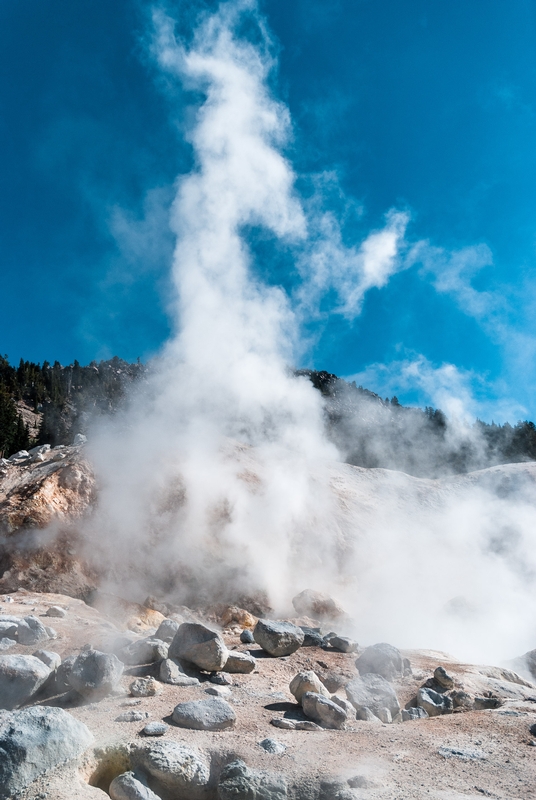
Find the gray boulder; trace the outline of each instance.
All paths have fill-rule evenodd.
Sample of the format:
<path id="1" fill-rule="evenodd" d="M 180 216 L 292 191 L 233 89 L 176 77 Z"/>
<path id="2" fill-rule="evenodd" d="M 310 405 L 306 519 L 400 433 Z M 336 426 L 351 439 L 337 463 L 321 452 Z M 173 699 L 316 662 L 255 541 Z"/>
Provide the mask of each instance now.
<path id="1" fill-rule="evenodd" d="M 253 632 L 249 629 L 243 629 L 240 635 L 240 639 L 241 643 L 246 644 L 250 644 L 254 643 Z"/>
<path id="2" fill-rule="evenodd" d="M 78 757 L 93 742 L 93 736 L 85 725 L 61 708 L 34 707 L 20 711 L 0 713 L 0 800 L 7 800 L 24 789 L 46 771 L 64 762 Z"/>
<path id="3" fill-rule="evenodd" d="M 45 616 L 49 617 L 62 618 L 66 617 L 67 613 L 66 610 L 58 606 L 51 606 L 46 610 Z"/>
<path id="4" fill-rule="evenodd" d="M 33 656 L 19 655 L 2 655 L 0 659 L 0 708 L 12 710 L 28 701 L 44 684 L 51 673 L 51 669 L 39 659 Z"/>
<path id="5" fill-rule="evenodd" d="M 228 657 L 228 651 L 220 634 L 199 623 L 182 623 L 174 637 L 169 648 L 169 658 L 183 660 L 191 663 L 199 668 L 210 672 L 223 670 Z"/>
<path id="6" fill-rule="evenodd" d="M 208 699 L 184 702 L 179 704 L 173 709 L 172 720 L 181 727 L 199 730 L 223 730 L 234 727 L 236 720 L 236 715 L 232 707 L 226 701 L 219 698 L 212 698 Z"/>
<path id="7" fill-rule="evenodd" d="M 160 681 L 173 685 L 186 686 L 199 684 L 199 680 L 197 678 L 190 676 L 185 672 L 180 664 L 173 660 L 168 658 L 163 660 L 160 665 L 159 676 Z"/>
<path id="8" fill-rule="evenodd" d="M 165 618 L 160 624 L 155 634 L 155 638 L 159 639 L 167 643 L 171 643 L 180 626 L 181 623 L 173 619 Z"/>
<path id="9" fill-rule="evenodd" d="M 331 647 L 341 652 L 348 653 L 352 653 L 357 651 L 359 646 L 357 642 L 347 637 L 339 636 L 330 637 L 329 644 Z"/>
<path id="10" fill-rule="evenodd" d="M 367 673 L 358 678 L 353 679 L 346 686 L 347 697 L 358 713 L 358 718 L 361 710 L 366 708 L 370 710 L 375 716 L 379 717 L 379 713 L 382 708 L 388 708 L 393 718 L 400 712 L 400 705 L 396 694 L 392 686 L 380 675 L 371 673 Z"/>
<path id="11" fill-rule="evenodd" d="M 49 639 L 49 636 L 45 627 L 37 617 L 30 615 L 21 620 L 18 625 L 17 631 L 19 643 L 25 645 L 34 645 L 39 644 Z"/>
<path id="12" fill-rule="evenodd" d="M 304 714 L 309 718 L 327 728 L 334 729 L 341 729 L 343 728 L 347 718 L 346 710 L 322 695 L 311 692 L 307 692 L 301 697 L 301 702 Z"/>
<path id="13" fill-rule="evenodd" d="M 280 622 L 264 619 L 259 619 L 254 629 L 253 634 L 255 641 L 260 647 L 271 655 L 277 657 L 289 655 L 293 653 L 302 646 L 304 639 L 304 633 L 300 628 L 289 622 Z"/>
<path id="14" fill-rule="evenodd" d="M 312 692 L 323 696 L 329 698 L 330 694 L 315 672 L 311 670 L 298 672 L 291 681 L 289 687 L 290 691 L 300 705 L 303 695 L 308 692 Z"/>
<path id="15" fill-rule="evenodd" d="M 355 664 L 361 675 L 372 673 L 377 674 L 390 681 L 404 675 L 404 665 L 402 657 L 398 649 L 393 646 L 386 643 L 379 643 L 367 648 L 360 657 L 356 660 Z"/>
<path id="16" fill-rule="evenodd" d="M 236 651 L 230 651 L 224 668 L 226 672 L 234 674 L 247 674 L 253 672 L 256 666 L 256 659 L 248 653 L 244 653 Z"/>
<path id="17" fill-rule="evenodd" d="M 449 696 L 437 692 L 432 689 L 423 687 L 418 690 L 417 695 L 417 706 L 423 708 L 430 717 L 436 716 L 447 713 L 452 713 L 453 707 L 453 702 Z"/>
<path id="18" fill-rule="evenodd" d="M 155 788 L 158 792 L 161 786 L 165 793 L 170 794 L 177 800 L 187 800 L 205 795 L 210 776 L 210 762 L 198 751 L 185 745 L 170 741 L 157 741 L 134 747 L 131 753 L 131 763 L 133 768 L 142 770 L 154 779 Z"/>
<path id="19" fill-rule="evenodd" d="M 142 729 L 141 734 L 145 736 L 152 737 L 162 736 L 169 730 L 169 726 L 166 723 L 154 721 L 149 723 Z"/>
<path id="20" fill-rule="evenodd" d="M 325 643 L 324 638 L 320 631 L 320 628 L 313 628 L 306 626 L 300 626 L 304 634 L 304 639 L 302 647 L 322 647 Z"/>
<path id="21" fill-rule="evenodd" d="M 244 762 L 239 759 L 226 765 L 221 772 L 218 787 L 218 794 L 219 800 L 286 800 L 288 791 L 286 781 L 283 776 L 248 768 Z"/>
<path id="22" fill-rule="evenodd" d="M 123 673 L 123 665 L 115 655 L 107 654 L 94 650 L 87 650 L 79 654 L 75 660 L 69 673 L 67 679 L 71 687 L 84 697 L 93 701 L 98 700 L 111 693 L 116 687 Z"/>
<path id="23" fill-rule="evenodd" d="M 138 640 L 133 642 L 122 649 L 119 654 L 120 659 L 123 663 L 131 666 L 138 665 L 150 664 L 161 660 L 167 658 L 169 646 L 163 641 L 155 637 L 151 637 Z"/>
<path id="24" fill-rule="evenodd" d="M 109 786 L 108 792 L 112 800 L 161 800 L 146 784 L 142 779 L 142 776 L 133 772 L 126 772 L 116 777 Z"/>
<path id="25" fill-rule="evenodd" d="M 257 744 L 267 752 L 271 754 L 281 754 L 287 750 L 286 746 L 282 743 L 274 739 L 269 737 L 262 740 Z"/>

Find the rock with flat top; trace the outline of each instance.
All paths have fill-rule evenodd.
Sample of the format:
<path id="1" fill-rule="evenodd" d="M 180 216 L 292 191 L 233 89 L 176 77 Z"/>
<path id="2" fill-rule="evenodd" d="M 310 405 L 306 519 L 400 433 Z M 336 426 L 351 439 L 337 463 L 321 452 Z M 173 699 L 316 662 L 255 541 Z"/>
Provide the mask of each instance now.
<path id="1" fill-rule="evenodd" d="M 223 670 L 228 658 L 228 651 L 221 635 L 217 632 L 199 623 L 181 623 L 170 645 L 168 657 L 174 659 L 183 660 L 192 664 L 199 668 L 210 672 Z"/>
<path id="2" fill-rule="evenodd" d="M 173 721 L 181 727 L 199 730 L 207 730 L 216 731 L 228 729 L 234 727 L 236 720 L 236 715 L 232 707 L 226 701 L 219 698 L 211 698 L 204 700 L 198 700 L 180 703 L 175 708 L 172 715 Z"/>
<path id="3" fill-rule="evenodd" d="M 300 648 L 304 640 L 304 634 L 302 630 L 294 624 L 287 622 L 280 622 L 264 619 L 259 619 L 254 629 L 253 634 L 256 643 L 266 652 L 273 656 L 278 657 L 289 655 L 293 653 Z"/>
<path id="4" fill-rule="evenodd" d="M 237 651 L 230 651 L 224 668 L 226 672 L 233 674 L 248 674 L 254 671 L 256 666 L 256 659 L 248 653 L 244 653 Z"/>

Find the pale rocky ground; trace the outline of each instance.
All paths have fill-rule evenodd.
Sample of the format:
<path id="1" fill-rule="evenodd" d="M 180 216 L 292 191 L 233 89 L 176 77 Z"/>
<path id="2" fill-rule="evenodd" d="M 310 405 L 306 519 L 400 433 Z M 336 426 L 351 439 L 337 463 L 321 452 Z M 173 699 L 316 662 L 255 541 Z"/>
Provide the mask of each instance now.
<path id="1" fill-rule="evenodd" d="M 440 800 L 492 797 L 511 800 L 536 797 L 536 751 L 528 728 L 536 722 L 536 686 L 496 667 L 482 667 L 461 663 L 447 654 L 422 650 L 402 652 L 411 662 L 413 675 L 394 682 L 403 706 L 440 664 L 454 677 L 456 686 L 475 696 L 491 692 L 503 701 L 498 709 L 458 713 L 398 724 L 351 721 L 344 730 L 288 731 L 271 726 L 270 719 L 286 715 L 299 717 L 300 710 L 289 691 L 289 682 L 300 669 L 356 675 L 355 656 L 319 648 L 302 648 L 288 658 L 268 658 L 257 645 L 241 645 L 236 628 L 223 630 L 226 647 L 251 652 L 258 660 L 254 673 L 233 676 L 229 700 L 237 714 L 236 728 L 217 733 L 176 728 L 169 718 L 177 702 L 207 697 L 208 677 L 198 686 L 179 687 L 161 683 L 158 696 L 145 698 L 134 708 L 150 713 L 147 721 L 166 721 L 170 725 L 163 739 L 185 743 L 213 756 L 215 781 L 219 766 L 239 756 L 249 765 L 287 776 L 294 795 L 318 799 L 320 782 L 363 776 L 370 784 L 352 790 L 355 799 L 436 798 Z M 22 617 L 32 613 L 40 618 L 52 604 L 66 608 L 67 617 L 42 620 L 56 629 L 58 638 L 39 646 L 65 657 L 78 652 L 87 643 L 98 649 L 117 631 L 129 629 L 145 635 L 164 619 L 158 612 L 100 595 L 97 609 L 70 595 L 88 598 L 99 579 L 94 570 L 77 556 L 77 523 L 91 510 L 96 498 L 96 481 L 80 447 L 54 449 L 38 459 L 0 465 L 0 522 L 3 546 L 0 583 L 0 621 L 2 613 Z M 362 531 L 383 506 L 393 503 L 401 509 L 415 503 L 435 509 L 470 486 L 498 487 L 503 496 L 536 483 L 536 464 L 509 465 L 440 481 L 415 478 L 382 470 L 367 470 L 342 464 L 333 466 L 331 480 L 343 529 L 354 521 Z M 96 741 L 80 762 L 53 770 L 22 793 L 19 800 L 67 800 L 104 797 L 111 778 L 129 767 L 129 744 L 141 741 L 140 732 L 145 722 L 115 722 L 116 716 L 128 709 L 128 688 L 135 675 L 152 675 L 154 667 L 128 668 L 121 680 L 122 692 L 94 704 L 68 706 L 68 711 L 88 726 Z M 268 736 L 287 746 L 281 755 L 268 754 L 257 744 Z M 16 644 L 8 653 L 31 654 L 36 648 Z M 255 460 L 245 453 L 249 476 L 255 474 Z"/>
<path id="2" fill-rule="evenodd" d="M 412 650 L 402 654 L 410 659 L 413 675 L 394 682 L 402 705 L 411 698 L 438 665 L 443 665 L 462 688 L 472 695 L 490 691 L 504 701 L 499 709 L 458 713 L 422 720 L 388 725 L 377 722 L 352 721 L 344 730 L 284 731 L 269 724 L 273 717 L 303 717 L 288 688 L 290 680 L 301 669 L 317 670 L 321 675 L 329 669 L 347 676 L 356 675 L 355 656 L 315 647 L 303 647 L 289 657 L 270 658 L 256 645 L 241 645 L 237 626 L 222 631 L 227 647 L 251 652 L 257 659 L 257 668 L 250 675 L 232 675 L 231 695 L 226 698 L 237 712 L 236 728 L 220 732 L 193 731 L 174 726 L 169 717 L 177 702 L 207 697 L 208 677 L 197 686 L 179 687 L 160 683 L 160 694 L 142 699 L 134 708 L 149 712 L 148 720 L 140 722 L 115 722 L 115 718 L 130 707 L 128 688 L 134 675 L 154 675 L 151 666 L 130 668 L 121 680 L 121 691 L 96 703 L 66 706 L 71 714 L 86 724 L 95 736 L 95 744 L 76 765 L 61 766 L 41 778 L 19 796 L 21 800 L 66 800 L 107 797 L 105 790 L 114 776 L 128 768 L 128 744 L 142 741 L 139 733 L 147 721 L 166 721 L 170 725 L 163 739 L 185 743 L 213 756 L 219 765 L 240 757 L 249 765 L 285 775 L 291 784 L 302 786 L 296 796 L 317 797 L 320 783 L 331 778 L 344 781 L 358 775 L 368 778 L 370 788 L 353 790 L 355 798 L 435 798 L 447 800 L 487 797 L 510 799 L 536 797 L 536 747 L 531 746 L 530 725 L 536 722 L 536 687 L 502 670 L 463 664 L 442 653 Z M 2 613 L 18 616 L 35 615 L 54 627 L 59 637 L 41 646 L 65 656 L 78 652 L 85 643 L 99 649 L 116 629 L 135 628 L 143 635 L 163 618 L 159 613 L 125 605 L 119 622 L 114 608 L 111 618 L 78 600 L 66 596 L 22 591 L 0 598 Z M 282 755 L 267 754 L 257 743 L 267 737 L 272 737 L 287 747 Z M 65 608 L 66 617 L 52 619 L 43 615 L 52 604 Z M 16 645 L 9 653 L 32 653 L 34 648 Z"/>

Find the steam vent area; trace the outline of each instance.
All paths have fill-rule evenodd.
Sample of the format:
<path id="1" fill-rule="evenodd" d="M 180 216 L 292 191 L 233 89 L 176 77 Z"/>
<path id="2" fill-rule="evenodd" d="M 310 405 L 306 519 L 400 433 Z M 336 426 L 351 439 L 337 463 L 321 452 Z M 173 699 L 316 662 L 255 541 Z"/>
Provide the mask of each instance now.
<path id="1" fill-rule="evenodd" d="M 214 593 L 200 585 L 191 559 L 188 572 L 177 557 L 178 584 L 155 580 L 155 593 L 141 597 L 142 575 L 153 581 L 155 566 L 141 555 L 137 571 L 121 575 L 120 564 L 101 564 L 94 554 L 106 552 L 93 527 L 100 489 L 87 456 L 85 438 L 79 435 L 72 446 L 40 447 L 4 460 L 0 469 L 0 517 L 2 528 L 2 575 L 0 582 L 0 793 L 1 800 L 84 800 L 110 797 L 117 800 L 331 800 L 431 798 L 450 800 L 486 797 L 515 799 L 536 797 L 536 649 L 488 664 L 463 662 L 440 650 L 406 649 L 372 638 L 373 629 L 389 630 L 382 618 L 349 611 L 360 606 L 341 583 L 338 596 L 306 586 L 304 573 L 296 568 L 295 593 L 284 607 L 284 596 L 275 592 L 280 609 L 264 588 L 246 590 L 242 573 L 224 584 L 213 570 Z M 335 463 L 330 468 L 330 484 L 338 526 L 337 547 L 353 565 L 358 541 L 378 523 L 386 503 L 397 505 L 399 521 L 410 515 L 417 536 L 420 525 L 449 514 L 453 498 L 463 505 L 466 490 L 501 491 L 501 503 L 534 490 L 536 464 L 516 464 L 435 480 Z M 420 642 L 434 646 L 452 622 L 487 638 L 507 636 L 478 618 L 463 597 L 454 598 L 443 616 L 433 605 L 432 595 L 422 594 L 418 625 Z M 394 574 L 386 561 L 390 613 L 399 629 L 396 645 L 405 634 L 413 647 L 416 632 L 396 614 L 415 614 L 411 607 L 396 608 L 405 584 L 425 586 L 404 562 Z M 230 444 L 226 457 L 250 491 L 258 493 L 263 473 L 252 451 Z M 425 562 L 440 596 L 442 569 L 455 574 L 456 566 L 431 548 Z M 248 564 L 249 585 L 254 588 L 255 576 Z M 235 552 L 238 567 L 248 554 Z"/>

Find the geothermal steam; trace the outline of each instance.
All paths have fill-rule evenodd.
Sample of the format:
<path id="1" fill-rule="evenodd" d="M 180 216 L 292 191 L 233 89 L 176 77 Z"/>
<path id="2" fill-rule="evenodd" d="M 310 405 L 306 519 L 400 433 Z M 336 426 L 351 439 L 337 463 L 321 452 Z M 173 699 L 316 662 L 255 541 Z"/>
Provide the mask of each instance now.
<path id="1" fill-rule="evenodd" d="M 304 282 L 296 296 L 301 303 L 332 287 L 341 295 L 340 313 L 358 310 L 364 292 L 372 286 L 382 286 L 400 266 L 397 256 L 403 244 L 406 216 L 391 211 L 385 228 L 354 248 L 345 248 L 334 216 L 317 212 L 308 217 L 295 191 L 293 169 L 281 153 L 290 131 L 289 111 L 269 92 L 268 79 L 274 65 L 263 23 L 253 2 L 228 3 L 202 21 L 188 47 L 175 39 L 173 21 L 156 12 L 154 52 L 161 70 L 204 96 L 189 134 L 195 165 L 191 173 L 179 178 L 170 221 L 177 240 L 173 264 L 177 329 L 150 377 L 122 416 L 92 432 L 90 453 L 100 482 L 100 501 L 88 529 L 89 555 L 106 568 L 111 587 L 138 600 L 149 593 L 184 602 L 235 599 L 242 593 L 266 591 L 277 611 L 289 610 L 291 596 L 306 587 L 327 591 L 342 601 L 354 619 L 354 634 L 364 643 L 387 639 L 400 646 L 442 647 L 483 659 L 513 655 L 534 646 L 536 630 L 533 607 L 535 523 L 533 485 L 511 500 L 496 498 L 494 489 L 446 491 L 437 484 L 381 471 L 368 472 L 334 465 L 339 455 L 325 438 L 321 397 L 306 379 L 293 377 L 288 370 L 300 345 L 297 316 L 285 292 L 256 280 L 244 231 L 249 226 L 260 227 L 295 251 Z M 237 34 L 244 13 L 257 28 L 256 44 Z M 489 545 L 509 531 L 505 548 Z"/>

